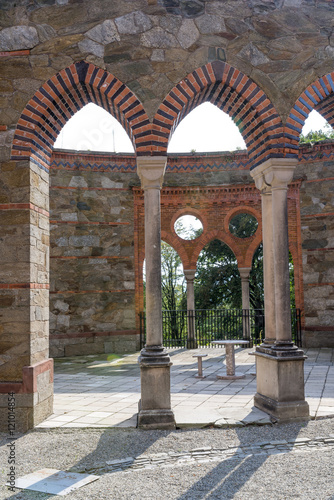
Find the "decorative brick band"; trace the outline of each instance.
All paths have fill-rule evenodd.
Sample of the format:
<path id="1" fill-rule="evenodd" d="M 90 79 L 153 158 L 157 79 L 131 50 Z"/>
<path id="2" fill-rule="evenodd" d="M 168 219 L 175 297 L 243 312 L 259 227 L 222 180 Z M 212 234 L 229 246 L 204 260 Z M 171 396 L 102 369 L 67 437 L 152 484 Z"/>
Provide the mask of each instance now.
<path id="1" fill-rule="evenodd" d="M 312 218 L 320 218 L 334 216 L 334 212 L 327 212 L 325 213 L 312 214 L 304 215 L 302 217 L 303 219 Z"/>
<path id="2" fill-rule="evenodd" d="M 324 326 L 319 325 L 315 326 L 305 326 L 304 329 L 306 331 L 333 331 L 334 333 L 334 326 Z"/>
<path id="3" fill-rule="evenodd" d="M 135 330 L 115 330 L 117 331 L 94 332 L 88 331 L 90 332 L 72 332 L 60 334 L 50 334 L 50 340 L 61 339 L 87 338 L 96 337 L 105 337 L 122 335 L 137 335 L 139 331 Z"/>
<path id="4" fill-rule="evenodd" d="M 8 125 L 0 125 L 0 131 L 6 131 L 8 127 L 6 126 Z"/>
<path id="5" fill-rule="evenodd" d="M 0 210 L 32 210 L 47 217 L 49 217 L 49 212 L 41 208 L 40 208 L 33 204 L 29 203 L 10 203 L 8 204 L 0 204 Z"/>
<path id="6" fill-rule="evenodd" d="M 84 225 L 100 225 L 115 226 L 126 225 L 130 225 L 130 222 L 106 222 L 86 221 L 72 221 L 54 220 L 50 220 L 50 224 L 55 224 Z"/>
<path id="7" fill-rule="evenodd" d="M 28 366 L 23 367 L 22 372 L 22 382 L 0 382 L 0 394 L 8 393 L 12 391 L 17 394 L 30 394 L 38 392 L 37 377 L 41 374 L 45 372 L 49 372 L 49 384 L 53 383 L 53 359 L 49 358 L 34 365 Z"/>
<path id="8" fill-rule="evenodd" d="M 308 287 L 313 287 L 330 286 L 334 286 L 334 282 L 329 282 L 327 283 L 324 282 L 320 283 L 308 283 L 303 286 Z"/>
<path id="9" fill-rule="evenodd" d="M 15 51 L 1 51 L 0 53 L 0 57 L 11 57 L 26 56 L 30 55 L 30 50 L 19 50 Z"/>
<path id="10" fill-rule="evenodd" d="M 90 259 L 88 260 L 95 259 L 118 260 L 130 260 L 134 258 L 133 256 L 105 256 L 101 255 L 103 256 L 50 256 L 50 259 L 60 259 L 64 260 L 79 259 Z"/>
<path id="11" fill-rule="evenodd" d="M 90 191 L 129 191 L 129 188 L 114 188 L 94 187 L 78 187 L 58 186 L 50 186 L 50 190 L 58 189 L 59 190 L 71 190 Z"/>
<path id="12" fill-rule="evenodd" d="M 12 283 L 10 284 L 6 283 L 4 284 L 0 284 L 0 289 L 49 289 L 50 285 L 49 284 L 29 283 Z"/>
<path id="13" fill-rule="evenodd" d="M 116 289 L 114 290 L 76 290 L 72 291 L 68 290 L 60 291 L 50 291 L 50 294 L 58 294 L 62 295 L 71 294 L 89 294 L 110 293 L 134 293 L 134 290 L 130 289 Z"/>

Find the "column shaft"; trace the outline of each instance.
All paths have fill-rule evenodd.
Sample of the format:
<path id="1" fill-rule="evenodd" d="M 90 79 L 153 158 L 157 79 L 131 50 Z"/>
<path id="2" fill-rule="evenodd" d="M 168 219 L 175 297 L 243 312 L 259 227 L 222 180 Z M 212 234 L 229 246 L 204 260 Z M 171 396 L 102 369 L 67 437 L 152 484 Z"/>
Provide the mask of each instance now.
<path id="1" fill-rule="evenodd" d="M 273 227 L 272 208 L 272 196 L 271 189 L 266 189 L 261 193 L 262 209 L 262 222 L 263 244 L 263 266 L 264 288 L 265 329 L 265 337 L 264 344 L 273 344 L 276 339 L 276 328 L 275 305 L 275 282 L 274 259 Z"/>
<path id="2" fill-rule="evenodd" d="M 291 324 L 291 309 L 289 279 L 289 256 L 288 233 L 287 191 L 287 186 L 283 187 L 273 188 L 272 192 L 273 206 L 273 231 L 274 253 L 275 279 L 275 305 L 276 327 L 276 345 L 283 344 L 292 345 Z"/>
<path id="3" fill-rule="evenodd" d="M 145 189 L 145 246 L 146 268 L 146 346 L 155 346 L 162 345 L 163 341 L 162 332 L 162 310 L 161 287 L 161 248 L 160 207 L 160 189 Z"/>

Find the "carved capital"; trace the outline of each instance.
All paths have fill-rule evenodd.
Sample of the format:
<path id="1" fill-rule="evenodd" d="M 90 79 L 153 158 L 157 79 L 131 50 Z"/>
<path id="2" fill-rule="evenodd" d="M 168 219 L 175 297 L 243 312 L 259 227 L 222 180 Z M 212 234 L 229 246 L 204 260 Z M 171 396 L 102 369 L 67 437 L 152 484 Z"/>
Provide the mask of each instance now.
<path id="1" fill-rule="evenodd" d="M 271 158 L 252 170 L 250 173 L 254 180 L 256 186 L 263 194 L 270 193 L 272 189 L 287 189 L 289 183 L 292 182 L 294 170 L 298 162 L 298 159 L 286 158 Z"/>
<path id="2" fill-rule="evenodd" d="M 187 282 L 189 281 L 193 281 L 195 277 L 196 271 L 196 269 L 192 270 L 194 269 L 189 270 L 188 268 L 188 270 L 184 270 L 184 274 L 187 281 Z"/>
<path id="3" fill-rule="evenodd" d="M 137 157 L 137 173 L 141 181 L 141 185 L 142 189 L 161 189 L 167 162 L 167 158 L 160 156 L 145 156 L 141 157 Z"/>
<path id="4" fill-rule="evenodd" d="M 242 268 L 238 268 L 240 275 L 242 281 L 247 281 L 249 280 L 250 270 L 251 272 L 251 267 L 244 267 Z"/>

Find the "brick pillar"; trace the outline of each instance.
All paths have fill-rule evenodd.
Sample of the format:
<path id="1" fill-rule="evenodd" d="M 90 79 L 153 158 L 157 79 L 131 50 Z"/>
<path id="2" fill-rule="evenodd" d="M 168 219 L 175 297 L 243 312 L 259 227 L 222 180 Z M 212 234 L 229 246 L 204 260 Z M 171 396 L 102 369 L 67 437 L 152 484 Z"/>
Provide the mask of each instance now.
<path id="1" fill-rule="evenodd" d="M 145 219 L 145 247 L 146 269 L 146 344 L 139 358 L 141 370 L 141 398 L 138 417 L 138 426 L 147 429 L 167 429 L 175 427 L 174 415 L 171 409 L 170 380 L 170 369 L 171 363 L 170 358 L 163 346 L 162 321 L 161 278 L 161 231 L 160 194 L 166 163 L 166 157 L 137 157 L 137 171 L 141 181 L 141 186 L 144 191 Z"/>
<path id="2" fill-rule="evenodd" d="M 184 274 L 186 279 L 187 285 L 187 329 L 188 327 L 187 336 L 187 349 L 196 349 L 198 346 L 197 340 L 195 336 L 195 305 L 194 284 L 194 280 L 196 272 L 196 269 L 192 269 L 190 270 L 184 270 Z"/>
<path id="3" fill-rule="evenodd" d="M 268 209 L 263 218 L 263 229 L 265 237 L 265 245 L 264 260 L 273 258 L 274 280 L 274 287 L 265 287 L 265 305 L 274 301 L 275 317 L 275 343 L 265 343 L 256 348 L 257 382 L 257 392 L 254 399 L 255 406 L 271 414 L 280 420 L 309 417 L 309 410 L 304 393 L 304 353 L 293 344 L 291 334 L 290 293 L 289 286 L 289 263 L 287 194 L 288 184 L 292 181 L 296 160 L 284 158 L 268 160 L 253 170 L 252 175 L 259 189 L 271 190 L 272 196 L 272 211 L 268 199 L 262 205 L 263 210 Z"/>
<path id="4" fill-rule="evenodd" d="M 49 358 L 49 233 L 48 200 L 49 196 L 48 173 L 31 161 L 15 162 L 9 161 L 2 163 L 0 173 L 1 184 L 0 193 L 0 253 L 1 257 L 0 274 L 0 430 L 6 431 L 8 419 L 8 393 L 13 391 L 15 399 L 16 431 L 24 431 L 34 427 L 52 413 L 53 399 L 53 360 Z"/>

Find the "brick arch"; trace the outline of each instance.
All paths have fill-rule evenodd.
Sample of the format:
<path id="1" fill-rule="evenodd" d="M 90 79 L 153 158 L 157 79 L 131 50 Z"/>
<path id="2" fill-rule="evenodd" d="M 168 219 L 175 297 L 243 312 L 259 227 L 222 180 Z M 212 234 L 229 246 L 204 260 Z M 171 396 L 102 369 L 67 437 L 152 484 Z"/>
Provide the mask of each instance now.
<path id="1" fill-rule="evenodd" d="M 194 71 L 176 85 L 166 97 L 160 106 L 153 120 L 152 128 L 151 143 L 153 154 L 166 154 L 169 140 L 173 132 L 182 119 L 197 106 L 205 102 L 211 102 L 229 115 L 237 125 L 246 143 L 252 168 L 271 157 L 284 156 L 283 126 L 280 118 L 275 108 L 263 91 L 248 77 L 228 64 L 220 61 L 214 61 Z M 138 154 L 145 154 L 145 148 L 138 143 Z M 148 138 L 142 137 L 143 145 Z"/>
<path id="2" fill-rule="evenodd" d="M 119 121 L 128 134 L 135 148 L 136 146 L 135 132 L 149 122 L 147 115 L 141 103 L 129 88 L 114 76 L 106 71 L 82 60 L 74 64 L 56 74 L 40 87 L 25 107 L 18 122 L 14 137 L 12 149 L 12 160 L 21 160 L 29 157 L 44 169 L 48 169 L 52 152 L 53 145 L 61 129 L 70 118 L 85 105 L 89 103 L 94 103 L 102 107 Z"/>
<path id="3" fill-rule="evenodd" d="M 291 110 L 286 123 L 284 133 L 287 144 L 286 146 L 290 154 L 297 154 L 298 152 L 299 137 L 305 122 L 309 114 L 313 110 L 318 111 L 329 123 L 334 128 L 334 72 L 331 72 L 318 79 L 308 86 L 304 92 L 299 97 Z"/>
<path id="4" fill-rule="evenodd" d="M 194 247 L 190 264 L 188 268 L 196 269 L 198 259 L 201 252 L 207 244 L 216 239 L 220 240 L 220 241 L 228 246 L 234 254 L 237 260 L 238 266 L 241 266 L 243 259 L 242 255 L 238 247 L 231 237 L 223 231 L 217 230 L 213 230 L 202 234 L 198 239 L 197 243 Z"/>

